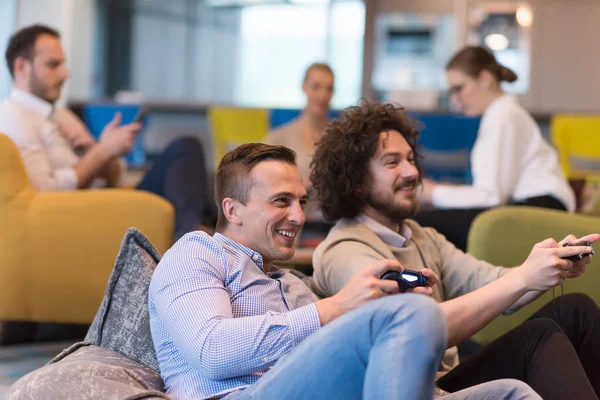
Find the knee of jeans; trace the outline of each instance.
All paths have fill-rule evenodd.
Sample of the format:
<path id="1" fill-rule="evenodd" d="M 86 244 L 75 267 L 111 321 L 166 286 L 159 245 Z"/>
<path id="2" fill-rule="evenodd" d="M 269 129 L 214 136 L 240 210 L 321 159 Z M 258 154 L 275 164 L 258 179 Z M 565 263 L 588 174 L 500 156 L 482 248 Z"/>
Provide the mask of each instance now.
<path id="1" fill-rule="evenodd" d="M 447 328 L 446 315 L 438 303 L 427 295 L 407 293 L 405 294 L 386 296 L 383 300 L 384 305 L 379 309 L 384 309 L 396 318 L 404 319 L 408 314 L 414 323 L 422 327 L 427 327 L 426 332 L 434 332 L 432 333 L 442 332 L 445 339 L 447 332 Z"/>
<path id="2" fill-rule="evenodd" d="M 492 382 L 496 387 L 498 391 L 503 393 L 505 397 L 500 397 L 507 399 L 542 399 L 529 385 L 522 381 L 515 379 L 500 379 Z"/>

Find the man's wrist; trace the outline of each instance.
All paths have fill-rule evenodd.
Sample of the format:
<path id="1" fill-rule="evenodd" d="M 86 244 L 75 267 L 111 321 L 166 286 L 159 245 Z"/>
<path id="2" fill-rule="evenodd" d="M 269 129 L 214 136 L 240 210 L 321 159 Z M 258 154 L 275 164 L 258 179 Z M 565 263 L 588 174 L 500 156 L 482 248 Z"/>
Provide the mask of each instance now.
<path id="1" fill-rule="evenodd" d="M 530 291 L 529 287 L 527 280 L 526 273 L 522 266 L 518 266 L 510 269 L 508 273 L 504 276 L 511 281 L 510 282 L 511 286 L 517 291 L 522 292 L 526 292 Z"/>
<path id="2" fill-rule="evenodd" d="M 344 311 L 337 305 L 335 300 L 335 296 L 327 298 L 318 301 L 316 304 L 317 311 L 319 315 L 321 326 L 323 326 L 344 314 Z"/>
<path id="3" fill-rule="evenodd" d="M 99 158 L 105 163 L 107 163 L 111 161 L 116 158 L 112 153 L 107 145 L 101 142 L 97 142 L 90 150 L 90 152 L 94 152 L 98 158 Z"/>

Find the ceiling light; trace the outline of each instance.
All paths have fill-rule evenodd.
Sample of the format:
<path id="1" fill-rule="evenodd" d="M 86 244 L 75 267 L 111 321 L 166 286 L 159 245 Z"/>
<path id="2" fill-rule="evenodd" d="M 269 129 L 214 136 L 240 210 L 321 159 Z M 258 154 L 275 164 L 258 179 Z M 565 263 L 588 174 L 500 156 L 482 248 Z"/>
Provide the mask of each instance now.
<path id="1" fill-rule="evenodd" d="M 509 43 L 508 39 L 505 35 L 501 34 L 489 34 L 484 39 L 485 43 L 491 50 L 495 51 L 499 51 L 504 50 L 508 47 Z"/>
<path id="2" fill-rule="evenodd" d="M 533 14 L 531 9 L 527 6 L 520 6 L 517 8 L 516 15 L 516 19 L 519 24 L 523 27 L 530 27 L 532 23 L 533 18 Z"/>

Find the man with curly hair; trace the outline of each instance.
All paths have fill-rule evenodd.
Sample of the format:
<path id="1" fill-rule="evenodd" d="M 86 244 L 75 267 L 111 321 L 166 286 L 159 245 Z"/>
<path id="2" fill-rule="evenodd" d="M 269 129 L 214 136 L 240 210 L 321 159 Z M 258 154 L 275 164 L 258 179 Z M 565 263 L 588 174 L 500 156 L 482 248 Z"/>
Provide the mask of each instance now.
<path id="1" fill-rule="evenodd" d="M 295 237 L 305 221 L 304 207 L 308 198 L 293 151 L 285 147 L 249 143 L 229 152 L 220 162 L 215 181 L 215 200 L 219 205 L 217 232 L 212 236 L 200 231 L 190 233 L 181 238 L 162 258 L 153 275 L 149 290 L 148 302 L 151 333 L 166 391 L 172 399 L 211 399 L 236 400 L 259 399 L 392 399 L 431 400 L 434 395 L 434 379 L 446 347 L 447 331 L 444 305 L 417 294 L 394 296 L 400 290 L 395 283 L 377 278 L 387 270 L 402 271 L 396 260 L 377 261 L 356 274 L 337 295 L 319 300 L 304 282 L 289 271 L 277 267 L 277 262 L 288 260 L 295 254 Z M 526 384 L 508 379 L 478 385 L 443 397 L 448 400 L 482 399 L 539 400 L 539 396 Z"/>
<path id="2" fill-rule="evenodd" d="M 432 228 L 424 228 L 411 219 L 419 209 L 416 192 L 422 179 L 417 145 L 418 131 L 403 109 L 392 104 L 366 102 L 344 110 L 341 118 L 330 123 L 320 141 L 314 157 L 311 180 L 318 194 L 324 216 L 336 224 L 324 242 L 319 245 L 313 257 L 315 286 L 322 296 L 334 295 L 356 273 L 371 263 L 387 259 L 397 260 L 405 268 L 422 271 L 432 286 L 413 290 L 434 297 L 447 311 L 449 346 L 439 371 L 438 386 L 449 391 L 456 391 L 480 383 L 502 378 L 515 378 L 526 382 L 545 399 L 557 399 L 572 395 L 576 398 L 596 398 L 600 391 L 600 345 L 593 338 L 600 334 L 600 310 L 590 298 L 579 294 L 563 296 L 558 300 L 563 310 L 560 320 L 553 321 L 553 302 L 544 307 L 530 320 L 477 352 L 459 365 L 456 344 L 469 338 L 501 313 L 509 313 L 530 302 L 546 290 L 555 286 L 563 279 L 575 278 L 582 274 L 590 260 L 589 255 L 574 263 L 563 258 L 579 252 L 590 254 L 591 248 L 587 246 L 562 247 L 563 243 L 595 242 L 600 236 L 594 233 L 579 239 L 570 234 L 560 244 L 551 238 L 536 244 L 524 264 L 510 269 L 491 265 L 462 252 Z"/>

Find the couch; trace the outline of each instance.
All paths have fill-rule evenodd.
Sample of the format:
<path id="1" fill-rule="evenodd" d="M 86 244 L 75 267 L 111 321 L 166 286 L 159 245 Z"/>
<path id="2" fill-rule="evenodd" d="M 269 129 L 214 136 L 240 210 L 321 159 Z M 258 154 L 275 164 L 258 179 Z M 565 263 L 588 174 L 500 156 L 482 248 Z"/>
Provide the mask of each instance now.
<path id="1" fill-rule="evenodd" d="M 153 194 L 126 189 L 86 190 L 45 193 L 36 192 L 27 176 L 17 148 L 7 136 L 0 134 L 0 220 L 3 228 L 0 234 L 0 321 L 18 321 L 90 324 L 102 299 L 107 280 L 111 272 L 121 239 L 130 226 L 135 226 L 146 234 L 161 252 L 171 246 L 174 223 L 174 211 L 169 202 Z"/>
<path id="2" fill-rule="evenodd" d="M 578 237 L 593 233 L 600 233 L 600 218 L 579 214 L 572 214 L 561 211 L 530 207 L 505 206 L 489 210 L 479 215 L 473 222 L 469 232 L 467 249 L 473 256 L 496 265 L 511 267 L 519 265 L 526 259 L 534 244 L 550 237 L 559 241 L 571 233 Z M 487 343 L 507 332 L 524 321 L 545 304 L 553 299 L 553 291 L 551 290 L 514 314 L 507 316 L 499 316 L 473 338 L 480 343 Z M 564 293 L 578 292 L 587 294 L 598 304 L 600 304 L 600 263 L 593 257 L 592 262 L 588 265 L 584 275 L 576 279 L 564 281 Z M 554 290 L 554 296 L 560 296 L 561 290 L 559 286 Z M 600 252 L 600 247 L 596 246 L 596 250 Z"/>

